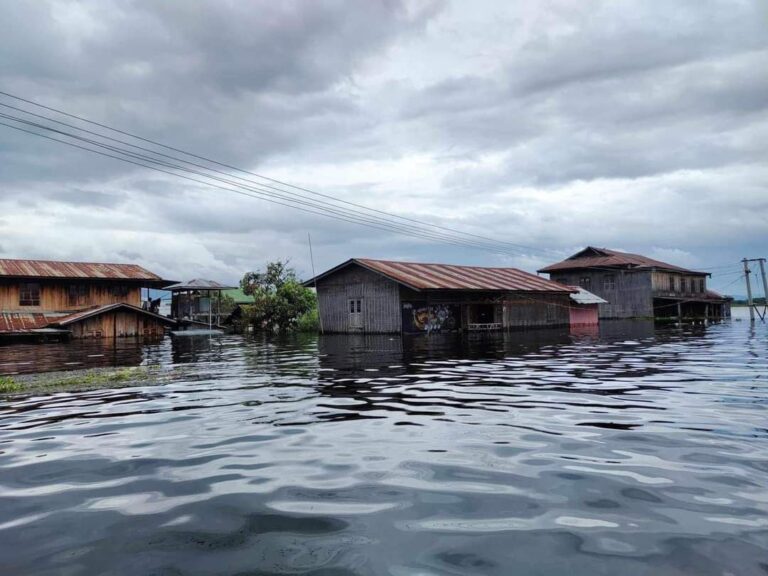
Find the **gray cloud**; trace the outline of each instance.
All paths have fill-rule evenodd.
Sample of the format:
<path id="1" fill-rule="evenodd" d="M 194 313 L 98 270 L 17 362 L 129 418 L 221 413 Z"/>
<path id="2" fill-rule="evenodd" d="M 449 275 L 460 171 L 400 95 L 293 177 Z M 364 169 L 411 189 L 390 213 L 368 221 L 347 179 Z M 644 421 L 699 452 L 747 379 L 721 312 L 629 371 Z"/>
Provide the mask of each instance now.
<path id="1" fill-rule="evenodd" d="M 719 265 L 763 249 L 768 232 L 765 159 L 768 125 L 768 49 L 764 6 L 756 1 L 588 1 L 456 2 L 383 0 L 376 2 L 71 2 L 54 0 L 30 3 L 0 1 L 0 85 L 6 90 L 169 144 L 382 209 L 529 247 L 506 256 L 401 237 L 299 212 L 50 143 L 0 127 L 0 233 L 5 256 L 141 261 L 174 278 L 207 275 L 230 281 L 273 257 L 291 257 L 299 270 L 309 271 L 305 235 L 311 230 L 320 269 L 351 256 L 408 257 L 421 260 L 511 264 L 533 269 L 587 244 L 602 244 L 677 260 L 690 266 Z"/>

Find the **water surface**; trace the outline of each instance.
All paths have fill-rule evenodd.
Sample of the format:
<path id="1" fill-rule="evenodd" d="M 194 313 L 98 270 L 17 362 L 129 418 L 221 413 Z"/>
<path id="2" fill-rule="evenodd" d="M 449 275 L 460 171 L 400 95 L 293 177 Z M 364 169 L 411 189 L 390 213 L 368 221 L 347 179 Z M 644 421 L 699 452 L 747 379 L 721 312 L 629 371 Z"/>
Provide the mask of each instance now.
<path id="1" fill-rule="evenodd" d="M 551 330 L 465 338 L 442 335 L 412 338 L 332 336 L 245 340 L 235 336 L 162 341 L 112 361 L 183 366 L 185 378 L 164 385 L 4 399 L 0 407 L 0 574 L 228 574 L 399 575 L 466 574 L 746 575 L 768 574 L 768 329 L 736 321 L 716 325 L 655 328 L 649 323 L 606 323 L 600 336 Z M 18 348 L 0 348 L 0 360 L 26 361 Z"/>

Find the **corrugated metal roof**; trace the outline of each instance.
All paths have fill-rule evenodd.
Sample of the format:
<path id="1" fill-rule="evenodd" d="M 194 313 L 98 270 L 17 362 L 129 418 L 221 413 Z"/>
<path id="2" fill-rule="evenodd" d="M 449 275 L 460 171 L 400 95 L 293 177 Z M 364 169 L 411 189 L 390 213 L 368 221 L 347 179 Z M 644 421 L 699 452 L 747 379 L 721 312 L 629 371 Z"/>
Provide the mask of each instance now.
<path id="1" fill-rule="evenodd" d="M 349 264 L 356 263 L 400 283 L 417 290 L 431 290 L 435 289 L 450 290 L 520 291 L 551 292 L 562 292 L 567 293 L 572 291 L 563 285 L 514 268 L 498 268 L 417 263 L 366 259 L 353 259 L 321 276 L 325 275 Z"/>
<path id="2" fill-rule="evenodd" d="M 0 312 L 0 334 L 12 334 L 27 333 L 42 329 L 63 317 L 62 315 L 46 313 L 18 312 Z"/>
<path id="3" fill-rule="evenodd" d="M 47 278 L 81 278 L 114 279 L 157 281 L 162 281 L 161 277 L 135 264 L 90 263 L 86 262 L 70 262 L 35 260 L 0 259 L 0 277 Z"/>
<path id="4" fill-rule="evenodd" d="M 187 282 L 182 282 L 165 287 L 164 289 L 171 291 L 194 290 L 223 290 L 234 289 L 235 287 L 224 285 L 212 280 L 200 279 L 194 279 Z"/>
<path id="5" fill-rule="evenodd" d="M 609 302 L 581 287 L 575 286 L 568 286 L 577 292 L 570 294 L 571 300 L 578 304 L 606 304 Z"/>
<path id="6" fill-rule="evenodd" d="M 687 269 L 640 255 L 601 248 L 589 247 L 560 262 L 542 268 L 538 272 L 550 272 L 586 268 L 620 268 L 624 267 L 635 268 L 656 268 L 685 273 L 706 275 L 704 273 Z"/>
<path id="7" fill-rule="evenodd" d="M 108 312 L 120 309 L 138 313 L 164 321 L 169 324 L 175 324 L 176 321 L 168 318 L 126 303 L 115 303 L 87 309 L 58 318 L 50 324 L 60 326 L 65 326 Z"/>

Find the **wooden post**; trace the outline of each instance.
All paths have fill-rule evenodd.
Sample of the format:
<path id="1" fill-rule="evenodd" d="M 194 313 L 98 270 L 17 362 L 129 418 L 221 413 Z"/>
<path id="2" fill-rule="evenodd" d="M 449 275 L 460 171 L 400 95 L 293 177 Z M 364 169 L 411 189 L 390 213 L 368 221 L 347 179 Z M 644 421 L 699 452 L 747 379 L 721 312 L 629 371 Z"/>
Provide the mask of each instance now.
<path id="1" fill-rule="evenodd" d="M 749 260 L 745 258 L 741 261 L 743 262 L 747 293 L 749 310 L 750 314 L 750 321 L 754 323 L 754 312 L 752 294 L 750 280 L 749 276 L 751 272 L 748 264 Z"/>
<path id="2" fill-rule="evenodd" d="M 709 304 L 705 304 L 705 323 L 709 318 L 710 314 L 709 313 Z"/>
<path id="3" fill-rule="evenodd" d="M 759 258 L 758 260 L 760 267 L 761 273 L 764 292 L 764 309 L 763 318 L 765 318 L 765 313 L 768 308 L 768 283 L 766 279 L 765 264 L 765 258 Z"/>
<path id="4" fill-rule="evenodd" d="M 681 303 L 679 300 L 677 303 L 677 311 L 678 321 L 681 322 L 682 322 L 682 308 Z"/>

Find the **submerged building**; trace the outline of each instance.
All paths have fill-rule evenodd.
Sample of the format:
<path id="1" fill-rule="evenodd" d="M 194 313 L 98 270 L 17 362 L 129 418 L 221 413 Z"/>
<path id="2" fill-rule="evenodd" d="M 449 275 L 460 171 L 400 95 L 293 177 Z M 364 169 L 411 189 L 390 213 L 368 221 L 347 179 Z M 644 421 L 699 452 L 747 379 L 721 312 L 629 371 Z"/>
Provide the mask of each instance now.
<path id="1" fill-rule="evenodd" d="M 41 339 L 50 337 L 107 338 L 138 336 L 159 337 L 174 321 L 142 307 L 141 288 L 161 288 L 171 283 L 137 265 L 29 260 L 0 259 L 0 337 L 29 337 Z"/>
<path id="2" fill-rule="evenodd" d="M 574 289 L 514 268 L 494 268 L 401 262 L 353 258 L 303 283 L 309 287 L 316 286 L 321 323 L 324 332 L 407 333 L 458 330 L 497 330 L 540 326 L 567 326 L 569 322 L 570 296 Z"/>
<path id="3" fill-rule="evenodd" d="M 542 268 L 539 272 L 549 274 L 550 279 L 564 284 L 580 286 L 607 301 L 598 305 L 600 318 L 675 317 L 717 318 L 730 316 L 730 299 L 708 289 L 707 282 L 709 274 L 684 268 L 640 255 L 602 248 L 588 247 L 562 261 Z"/>

